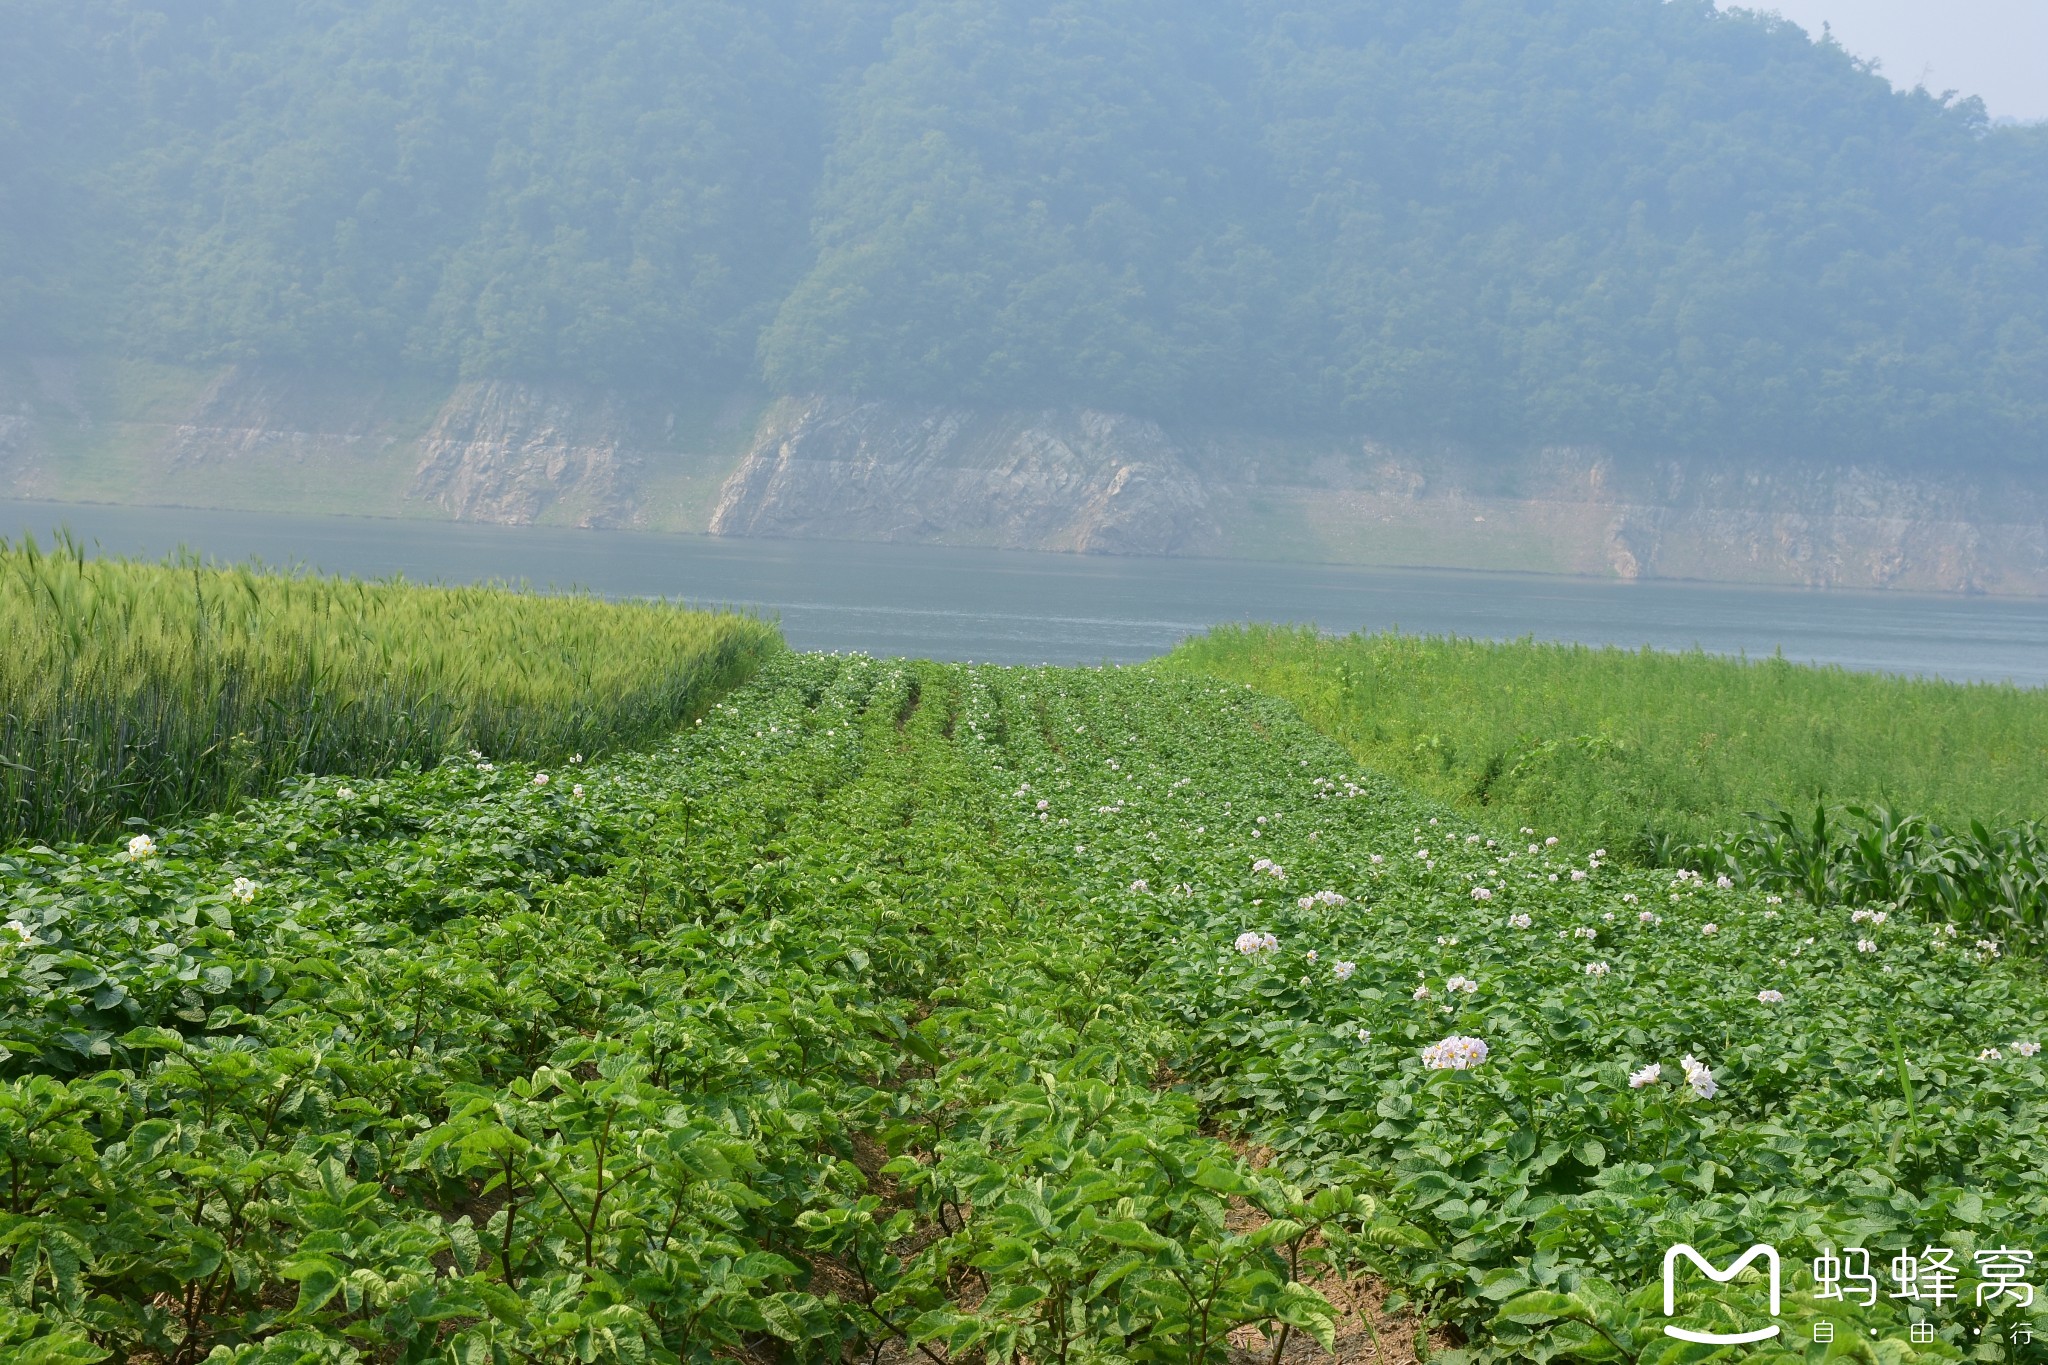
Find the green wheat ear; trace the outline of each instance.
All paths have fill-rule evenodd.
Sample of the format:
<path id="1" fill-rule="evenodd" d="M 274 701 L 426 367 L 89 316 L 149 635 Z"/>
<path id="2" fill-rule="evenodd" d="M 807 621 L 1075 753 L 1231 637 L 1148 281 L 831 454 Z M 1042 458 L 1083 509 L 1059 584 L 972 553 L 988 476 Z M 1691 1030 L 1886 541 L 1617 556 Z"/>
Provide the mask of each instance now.
<path id="1" fill-rule="evenodd" d="M 105 836 L 133 817 L 162 821 L 272 791 L 294 773 L 379 774 L 478 744 L 507 759 L 555 760 L 572 752 L 597 753 L 649 737 L 685 721 L 781 645 L 770 624 L 733 614 L 692 611 L 664 603 L 610 603 L 588 596 L 353 581 L 250 565 L 215 567 L 186 552 L 160 563 L 88 558 L 75 538 L 60 533 L 54 553 L 27 539 L 0 549 L 0 791 L 0 843 Z"/>

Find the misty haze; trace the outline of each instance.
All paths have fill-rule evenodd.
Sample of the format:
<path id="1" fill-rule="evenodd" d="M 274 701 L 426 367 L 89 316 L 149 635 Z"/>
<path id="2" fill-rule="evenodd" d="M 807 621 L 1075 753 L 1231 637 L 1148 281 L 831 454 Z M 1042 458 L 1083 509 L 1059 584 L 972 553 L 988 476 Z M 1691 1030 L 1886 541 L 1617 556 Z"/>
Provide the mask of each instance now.
<path id="1" fill-rule="evenodd" d="M 1782 11 L 1680 0 L 0 0 L 0 1360 L 49 1365 L 1135 1365 L 2048 1359 L 2048 545 L 2048 12 L 2031 0 L 1787 0 Z"/>

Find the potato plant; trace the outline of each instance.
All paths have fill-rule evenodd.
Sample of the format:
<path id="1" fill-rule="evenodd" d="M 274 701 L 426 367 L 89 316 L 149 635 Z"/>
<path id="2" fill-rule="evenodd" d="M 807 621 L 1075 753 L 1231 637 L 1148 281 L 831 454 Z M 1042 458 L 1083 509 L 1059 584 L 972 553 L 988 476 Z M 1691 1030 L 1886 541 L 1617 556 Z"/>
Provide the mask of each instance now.
<path id="1" fill-rule="evenodd" d="M 1878 920 L 1690 877 L 1630 870 L 1534 831 L 1480 827 L 1359 771 L 1282 704 L 1235 685 L 1154 670 L 1006 669 L 787 654 L 672 739 L 639 752 L 544 771 L 475 754 L 381 779 L 312 778 L 242 811 L 104 846 L 29 847 L 0 857 L 0 1343 L 10 1359 L 62 1361 L 816 1361 L 1223 1362 L 1254 1327 L 1275 1360 L 1339 1327 L 1321 1288 L 1368 1273 L 1455 1338 L 1454 1360 L 1707 1358 L 1662 1336 L 1657 1259 L 1677 1239 L 1721 1261 L 1758 1239 L 1786 1250 L 1791 1328 L 1815 1313 L 1805 1261 L 1829 1247 L 2024 1247 L 2048 1222 L 2038 971 L 1901 908 Z M 1847 1349 L 1934 1360 L 1978 1352 L 2029 1311 L 2008 1299 L 1952 1304 L 1933 1343 L 1904 1344 L 1910 1303 L 1835 1309 Z M 1697 1319 L 1747 1311 L 1758 1288 L 1743 1280 L 1720 1307 L 1687 1290 Z"/>
<path id="2" fill-rule="evenodd" d="M 7 1345 L 21 1359 L 595 1361 L 871 1358 L 902 1348 L 942 1359 L 1221 1360 L 1229 1332 L 1252 1323 L 1328 1338 L 1331 1312 L 1303 1282 L 1329 1255 L 1308 1222 L 1340 1239 L 1371 1207 L 1341 1181 L 1309 1192 L 1255 1172 L 1199 1121 L 1194 1098 L 1154 1083 L 1177 1030 L 1151 1007 L 1112 935 L 1084 928 L 1086 903 L 1000 835 L 1006 809 L 985 757 L 955 733 L 970 675 L 958 669 L 792 656 L 664 747 L 549 773 L 475 755 L 411 777 L 305 781 L 283 798 L 114 847 L 24 848 L 5 855 L 0 1202 Z"/>
<path id="3" fill-rule="evenodd" d="M 2006 1358 L 2014 1330 L 2041 1332 L 2046 1302 L 2015 1292 L 1942 1306 L 1880 1297 L 1871 1305 L 1816 1300 L 1812 1259 L 1861 1246 L 1881 1268 L 1904 1250 L 1947 1246 L 1967 1269 L 1981 1250 L 2034 1251 L 2048 1220 L 2048 1079 L 2039 1050 L 2045 995 L 2037 967 L 2008 959 L 2009 944 L 1912 910 L 1815 905 L 1687 870 L 1633 870 L 1532 827 L 1480 827 L 1356 770 L 1282 704 L 1241 686 L 1128 671 L 1042 676 L 1032 726 L 973 716 L 1012 788 L 1015 826 L 1046 862 L 1067 862 L 1092 886 L 1090 918 L 1116 932 L 1157 1006 L 1183 1031 L 1174 1066 L 1208 1122 L 1271 1144 L 1292 1179 L 1350 1181 L 1378 1201 L 1371 1265 L 1467 1340 L 1452 1359 L 1696 1360 L 1708 1351 L 1665 1338 L 1658 1269 L 1666 1247 L 1683 1241 L 1725 1262 L 1756 1241 L 1775 1243 L 1787 1257 L 1786 1337 L 1754 1358 L 1809 1350 L 1811 1319 L 1828 1317 L 1848 1351 L 1882 1346 L 1898 1358 Z M 1910 1320 L 1925 1318 L 1935 1339 L 1910 1343 Z"/>

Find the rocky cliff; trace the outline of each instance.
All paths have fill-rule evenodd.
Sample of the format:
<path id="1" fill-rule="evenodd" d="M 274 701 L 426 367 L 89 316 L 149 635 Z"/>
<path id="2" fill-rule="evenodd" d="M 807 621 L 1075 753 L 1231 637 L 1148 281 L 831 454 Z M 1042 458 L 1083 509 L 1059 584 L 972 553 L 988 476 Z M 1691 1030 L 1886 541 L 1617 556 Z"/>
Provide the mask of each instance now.
<path id="1" fill-rule="evenodd" d="M 446 518 L 498 522 L 702 531 L 719 483 L 737 461 L 759 403 L 685 405 L 593 387 L 500 380 L 445 386 L 234 365 L 208 374 L 128 363 L 24 362 L 0 357 L 0 496 Z"/>
<path id="2" fill-rule="evenodd" d="M 771 407 L 739 468 L 726 480 L 709 527 L 715 534 L 937 541 L 1104 553 L 1229 555 L 1399 565 L 1955 592 L 2048 594 L 2048 493 L 2039 477 L 2007 474 L 1936 475 L 1847 466 L 1669 460 L 1624 464 L 1597 450 L 1560 447 L 1511 454 L 1395 449 L 1380 444 L 1278 440 L 1253 434 L 1173 433 L 1152 422 L 1092 411 L 993 412 L 811 397 Z"/>
<path id="3" fill-rule="evenodd" d="M 769 411 L 741 465 L 726 481 L 709 526 L 712 534 L 939 541 L 1096 553 L 1171 554 L 1213 542 L 1217 533 L 1206 490 L 1159 425 L 1127 416 L 1085 410 L 981 413 L 955 408 L 919 408 L 827 397 L 782 402 Z"/>
<path id="4" fill-rule="evenodd" d="M 171 471 L 210 465 L 239 464 L 262 466 L 267 464 L 348 461 L 389 448 L 400 436 L 392 429 L 393 397 L 386 384 L 336 384 L 329 379 L 298 371 L 279 371 L 236 365 L 216 373 L 182 414 L 154 434 L 152 454 Z"/>
<path id="5" fill-rule="evenodd" d="M 0 496 L 411 516 L 760 536 L 904 540 L 1111 554 L 1178 554 L 1948 592 L 2048 595 L 2048 476 L 2022 471 L 1937 472 L 1740 459 L 1627 459 L 1574 447 L 1488 452 L 1174 428 L 1127 415 L 1080 409 L 985 411 L 812 395 L 765 403 L 738 395 L 707 399 L 503 380 L 437 387 L 235 367 L 213 373 L 0 356 Z"/>
<path id="6" fill-rule="evenodd" d="M 420 458 L 407 496 L 431 503 L 455 519 L 526 525 L 557 504 L 575 504 L 575 525 L 624 527 L 634 521 L 631 479 L 639 458 L 631 445 L 629 423 L 618 395 L 601 391 L 545 390 L 529 384 L 498 381 L 463 384 L 451 395 L 419 443 Z"/>
<path id="7" fill-rule="evenodd" d="M 1819 586 L 1852 586 L 1930 591 L 2038 594 L 2048 590 L 2048 500 L 2038 482 L 2009 472 L 1956 477 L 1849 466 L 1772 465 L 1746 468 L 1666 462 L 1618 498 L 1605 533 L 1609 565 L 1620 577 L 1757 578 Z"/>
<path id="8" fill-rule="evenodd" d="M 1456 451 L 1396 452 L 1369 442 L 1308 457 L 1271 460 L 1237 442 L 1190 459 L 1217 495 L 1238 506 L 1260 509 L 1228 539 L 1230 553 L 1253 553 L 1262 538 L 1282 556 L 1421 566 L 1518 569 L 1602 576 L 2024 595 L 2048 594 L 2048 490 L 2041 476 L 2014 471 L 1947 473 L 1776 461 L 1673 459 L 1623 463 L 1598 450 L 1559 447 L 1487 459 Z"/>

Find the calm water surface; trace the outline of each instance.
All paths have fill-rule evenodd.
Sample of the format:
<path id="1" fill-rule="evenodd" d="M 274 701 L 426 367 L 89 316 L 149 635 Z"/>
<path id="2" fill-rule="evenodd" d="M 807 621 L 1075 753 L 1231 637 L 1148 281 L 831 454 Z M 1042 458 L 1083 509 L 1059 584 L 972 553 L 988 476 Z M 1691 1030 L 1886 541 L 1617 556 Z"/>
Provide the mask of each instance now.
<path id="1" fill-rule="evenodd" d="M 0 537 L 48 536 L 62 525 L 102 553 L 158 557 L 184 546 L 217 558 L 303 565 L 348 575 L 453 582 L 501 579 L 620 596 L 655 596 L 750 607 L 775 616 L 797 648 L 1004 662 L 1102 662 L 1147 659 L 1215 623 L 1244 620 L 1310 622 L 1330 632 L 1398 627 L 1410 631 L 1768 655 L 1862 669 L 2040 686 L 2048 683 L 2048 601 L 1811 591 L 1216 560 L 1089 557 L 1012 551 L 835 542 L 754 540 L 355 518 L 0 501 Z"/>

